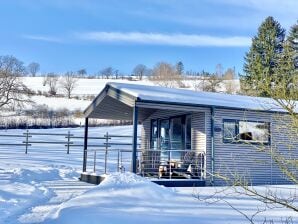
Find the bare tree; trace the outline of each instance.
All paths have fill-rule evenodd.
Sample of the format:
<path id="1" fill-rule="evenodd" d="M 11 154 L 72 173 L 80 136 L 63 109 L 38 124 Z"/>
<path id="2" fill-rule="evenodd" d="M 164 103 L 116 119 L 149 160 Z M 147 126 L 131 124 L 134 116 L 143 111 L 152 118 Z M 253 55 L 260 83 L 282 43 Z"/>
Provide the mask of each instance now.
<path id="1" fill-rule="evenodd" d="M 211 74 L 210 76 L 206 77 L 205 76 L 203 91 L 213 92 L 217 92 L 219 88 L 221 83 L 222 83 L 222 78 L 215 74 Z"/>
<path id="2" fill-rule="evenodd" d="M 30 91 L 22 82 L 21 78 L 25 73 L 25 66 L 24 68 L 23 63 L 16 58 L 12 56 L 0 56 L 0 108 L 8 107 L 13 106 L 23 106 L 23 104 L 30 101 L 29 97 Z"/>
<path id="3" fill-rule="evenodd" d="M 43 86 L 46 86 L 48 81 L 48 77 L 45 73 L 43 76 L 42 83 Z"/>
<path id="4" fill-rule="evenodd" d="M 71 95 L 74 89 L 76 88 L 77 80 L 74 76 L 74 73 L 72 72 L 67 72 L 62 78 L 60 83 L 64 91 L 67 95 L 70 100 L 71 96 Z"/>
<path id="5" fill-rule="evenodd" d="M 119 70 L 117 69 L 114 71 L 115 79 L 118 79 L 119 75 Z"/>
<path id="6" fill-rule="evenodd" d="M 53 73 L 49 73 L 47 76 L 47 84 L 49 87 L 49 91 L 48 91 L 50 95 L 54 95 L 53 96 L 57 94 L 58 88 L 58 79 L 57 75 Z"/>
<path id="7" fill-rule="evenodd" d="M 103 79 L 104 78 L 109 79 L 113 74 L 114 69 L 111 67 L 107 67 L 103 69 L 100 71 L 100 73 Z"/>
<path id="8" fill-rule="evenodd" d="M 84 77 L 87 73 L 86 69 L 82 68 L 84 69 L 79 69 L 77 72 L 78 76 L 80 77 Z"/>
<path id="9" fill-rule="evenodd" d="M 137 77 L 140 79 L 138 80 L 142 80 L 144 76 L 148 74 L 148 68 L 146 66 L 142 64 L 138 64 L 138 66 L 137 64 L 133 70 L 133 74 Z"/>
<path id="10" fill-rule="evenodd" d="M 222 77 L 223 76 L 223 72 L 224 70 L 222 64 L 221 65 L 220 63 L 216 65 L 215 73 L 218 77 Z"/>
<path id="11" fill-rule="evenodd" d="M 152 72 L 152 76 L 151 77 L 152 81 L 157 83 L 159 85 L 172 88 L 179 87 L 183 85 L 181 76 L 178 74 L 175 68 L 175 67 L 168 63 L 162 62 L 158 63 L 157 63 Z"/>
<path id="12" fill-rule="evenodd" d="M 35 77 L 37 72 L 40 70 L 40 66 L 39 63 L 35 62 L 30 63 L 27 67 L 28 71 L 32 76 L 33 77 Z"/>
<path id="13" fill-rule="evenodd" d="M 223 80 L 225 89 L 225 93 L 226 92 L 230 94 L 236 93 L 239 88 L 235 82 L 236 80 L 235 81 L 236 77 L 235 70 L 236 69 L 228 68 L 225 72 L 223 76 Z"/>

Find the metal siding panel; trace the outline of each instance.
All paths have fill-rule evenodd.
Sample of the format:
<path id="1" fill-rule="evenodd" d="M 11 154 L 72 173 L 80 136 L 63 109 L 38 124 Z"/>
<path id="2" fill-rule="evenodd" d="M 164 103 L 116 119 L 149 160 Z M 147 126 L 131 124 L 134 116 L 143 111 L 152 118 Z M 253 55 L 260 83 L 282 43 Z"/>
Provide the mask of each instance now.
<path id="1" fill-rule="evenodd" d="M 276 165 L 271 163 L 270 145 L 265 146 L 265 151 L 262 152 L 258 150 L 258 145 L 239 144 L 223 143 L 222 135 L 223 131 L 215 133 L 215 172 L 228 177 L 233 178 L 233 174 L 236 174 L 245 176 L 252 181 L 253 184 L 285 184 L 290 182 L 285 179 L 280 169 Z M 271 118 L 277 115 L 261 112 L 240 111 L 217 109 L 215 113 L 215 127 L 222 127 L 222 123 L 223 119 L 231 119 L 250 120 L 271 122 L 271 144 L 276 146 L 279 151 L 287 154 L 289 153 L 286 147 L 286 144 L 289 140 L 289 136 L 292 134 L 283 134 L 286 132 L 276 131 L 276 128 L 281 122 Z M 295 149 L 291 155 L 298 159 L 297 153 L 298 143 L 296 138 L 293 143 Z M 215 182 L 216 185 L 223 185 L 226 183 L 216 177 Z M 290 123 L 287 120 L 285 128 L 286 130 Z M 285 113 L 280 117 L 285 118 Z"/>

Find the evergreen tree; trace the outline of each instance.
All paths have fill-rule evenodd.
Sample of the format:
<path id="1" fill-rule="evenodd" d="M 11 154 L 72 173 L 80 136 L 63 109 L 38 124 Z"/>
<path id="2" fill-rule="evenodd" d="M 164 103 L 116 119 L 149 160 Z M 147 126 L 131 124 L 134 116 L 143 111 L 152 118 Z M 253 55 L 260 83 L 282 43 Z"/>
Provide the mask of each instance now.
<path id="1" fill-rule="evenodd" d="M 184 66 L 183 62 L 179 61 L 176 65 L 176 70 L 178 74 L 179 75 L 183 75 L 184 71 Z"/>
<path id="2" fill-rule="evenodd" d="M 279 56 L 282 52 L 285 35 L 285 29 L 272 17 L 267 17 L 263 23 L 259 27 L 257 35 L 252 39 L 252 44 L 249 51 L 245 57 L 244 71 L 245 75 L 241 77 L 241 86 L 242 90 L 248 94 L 260 96 L 270 96 L 270 91 L 271 86 L 274 81 L 274 76 L 278 62 Z"/>
<path id="3" fill-rule="evenodd" d="M 298 42 L 298 23 L 291 27 L 289 34 L 286 41 L 284 42 L 283 51 L 279 56 L 278 64 L 277 69 L 275 76 L 275 88 L 273 88 L 271 96 L 275 98 L 288 99 L 293 99 L 298 100 Z"/>
<path id="4" fill-rule="evenodd" d="M 297 53 L 293 47 L 292 46 L 291 42 L 287 41 L 284 44 L 283 48 L 283 52 L 279 55 L 278 62 L 275 73 L 273 77 L 274 82 L 270 89 L 268 89 L 268 92 L 270 92 L 270 96 L 276 99 L 291 99 L 298 100 L 298 69 L 295 68 L 295 64 L 293 62 L 294 57 L 295 59 L 295 54 Z"/>
<path id="5" fill-rule="evenodd" d="M 296 69 L 298 69 L 298 22 L 297 20 L 296 24 L 291 27 L 287 40 L 290 42 L 291 49 L 292 47 L 295 52 L 294 59 L 294 64 Z"/>

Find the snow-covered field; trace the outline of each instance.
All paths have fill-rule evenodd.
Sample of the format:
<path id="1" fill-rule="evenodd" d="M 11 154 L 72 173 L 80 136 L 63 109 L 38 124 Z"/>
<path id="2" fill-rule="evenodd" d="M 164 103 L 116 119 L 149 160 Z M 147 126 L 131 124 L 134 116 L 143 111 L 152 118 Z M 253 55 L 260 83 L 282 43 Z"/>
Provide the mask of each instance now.
<path id="1" fill-rule="evenodd" d="M 65 147 L 50 144 L 30 147 L 27 156 L 24 152 L 24 146 L 0 146 L 0 223 L 67 223 L 71 224 L 82 223 L 106 223 L 110 224 L 117 223 L 180 223 L 250 223 L 241 214 L 226 203 L 229 203 L 242 212 L 252 216 L 258 209 L 262 209 L 262 204 L 248 197 L 234 193 L 232 189 L 221 192 L 215 199 L 223 199 L 214 203 L 210 196 L 224 188 L 203 187 L 199 188 L 166 188 L 152 183 L 148 180 L 130 173 L 111 173 L 99 187 L 77 181 L 82 167 L 82 148 L 71 148 L 70 154 L 66 154 Z M 256 223 L 263 223 L 264 217 L 268 220 L 274 219 L 276 224 L 289 217 L 293 217 L 293 223 L 298 223 L 298 215 L 283 208 L 279 208 L 259 214 L 256 218 Z M 101 136 L 107 131 L 114 134 L 130 134 L 132 128 L 124 126 L 120 127 L 90 128 L 90 136 Z M 298 190 L 296 186 L 273 186 L 272 189 L 285 196 Z M 69 129 L 46 129 L 38 132 L 65 133 Z M 0 131 L 0 134 L 21 134 L 24 130 Z M 83 136 L 83 128 L 77 128 L 70 131 L 75 134 Z M 7 142 L 8 138 L 0 137 L 0 142 Z M 57 137 L 49 136 L 47 140 L 52 141 Z M 102 166 L 102 160 L 98 159 L 98 167 Z M 259 186 L 259 190 L 266 190 L 265 186 Z"/>
<path id="2" fill-rule="evenodd" d="M 71 96 L 77 96 L 81 97 L 83 96 L 92 95 L 96 96 L 105 86 L 107 82 L 133 83 L 140 84 L 149 85 L 153 85 L 153 83 L 147 80 L 137 81 L 122 80 L 120 79 L 117 80 L 113 79 L 89 79 L 81 78 L 76 81 L 76 86 Z M 91 101 L 87 100 L 83 100 L 62 98 L 53 97 L 37 96 L 33 96 L 32 99 L 37 105 L 45 105 L 54 110 L 66 108 L 72 111 L 78 109 L 83 110 L 89 105 Z M 24 77 L 23 80 L 24 84 L 29 88 L 35 91 L 48 92 L 49 88 L 48 85 L 43 86 L 43 77 Z M 57 84 L 58 88 L 57 94 L 65 94 L 61 85 Z"/>
<path id="3" fill-rule="evenodd" d="M 132 84 L 151 85 L 157 85 L 157 84 L 145 78 L 142 80 L 134 81 L 118 79 L 93 79 L 79 78 L 77 81 L 76 86 L 71 96 L 76 96 L 80 97 L 85 96 L 92 95 L 96 96 L 105 87 L 106 83 L 111 82 L 128 83 Z M 58 109 L 62 109 L 66 107 L 70 110 L 80 109 L 83 110 L 92 102 L 88 100 L 82 100 L 62 98 L 38 96 L 35 96 L 31 99 L 38 105 L 46 105 L 50 108 L 57 110 Z M 36 92 L 40 91 L 43 92 L 48 92 L 49 89 L 48 85 L 43 86 L 43 77 L 23 77 L 23 83 Z M 193 90 L 197 88 L 200 84 L 201 80 L 188 79 L 183 80 L 185 88 Z M 238 91 L 240 87 L 239 84 L 239 80 L 224 81 L 218 90 L 220 92 L 225 92 L 227 88 L 226 83 L 230 83 L 234 85 L 235 91 Z M 65 94 L 61 85 L 57 84 L 58 88 L 57 94 Z"/>
<path id="4" fill-rule="evenodd" d="M 76 87 L 73 92 L 74 95 L 97 95 L 104 87 L 107 82 L 113 82 L 130 83 L 134 83 L 148 85 L 152 85 L 154 84 L 146 79 L 139 81 L 133 81 L 118 79 L 95 79 L 79 78 L 77 82 L 76 83 Z M 39 91 L 38 90 L 47 92 L 49 89 L 48 85 L 44 86 L 43 85 L 43 77 L 24 77 L 23 80 L 24 84 L 28 86 L 31 89 L 35 91 Z M 58 83 L 58 94 L 64 94 L 63 89 Z"/>

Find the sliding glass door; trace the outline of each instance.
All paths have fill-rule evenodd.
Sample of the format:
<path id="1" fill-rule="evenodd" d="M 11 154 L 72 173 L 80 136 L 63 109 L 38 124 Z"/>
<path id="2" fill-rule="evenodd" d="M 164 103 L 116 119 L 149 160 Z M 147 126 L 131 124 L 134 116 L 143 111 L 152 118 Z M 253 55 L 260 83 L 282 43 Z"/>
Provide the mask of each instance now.
<path id="1" fill-rule="evenodd" d="M 191 116 L 189 115 L 180 116 L 172 117 L 165 119 L 160 119 L 152 120 L 151 125 L 151 149 L 161 150 L 161 155 L 164 160 L 169 155 L 169 150 L 171 150 L 171 158 L 176 160 L 180 160 L 183 155 L 181 150 L 191 150 Z"/>
<path id="2" fill-rule="evenodd" d="M 170 148 L 170 121 L 167 119 L 162 119 L 164 120 L 160 120 L 159 124 L 160 128 L 159 129 L 160 133 L 159 138 L 160 139 L 159 144 L 159 148 L 161 151 L 161 159 L 167 161 L 168 155 L 168 151 Z"/>
<path id="3" fill-rule="evenodd" d="M 183 124 L 184 116 L 182 117 L 177 117 L 170 119 L 171 129 L 171 139 L 170 144 L 171 142 L 171 147 L 170 147 L 172 151 L 171 154 L 171 158 L 177 160 L 179 160 L 181 157 L 181 151 L 179 150 L 184 150 L 184 133 Z"/>

